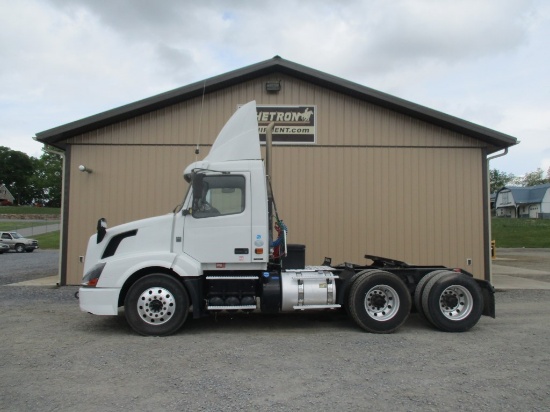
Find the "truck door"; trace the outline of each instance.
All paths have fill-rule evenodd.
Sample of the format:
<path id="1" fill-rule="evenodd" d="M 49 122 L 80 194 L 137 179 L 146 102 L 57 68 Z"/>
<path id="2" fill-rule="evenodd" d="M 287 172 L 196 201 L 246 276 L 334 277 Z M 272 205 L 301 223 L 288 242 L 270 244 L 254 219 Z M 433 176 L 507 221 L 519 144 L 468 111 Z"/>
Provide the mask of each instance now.
<path id="1" fill-rule="evenodd" d="M 244 172 L 235 174 L 198 175 L 193 183 L 192 204 L 189 212 L 184 219 L 183 251 L 201 263 L 246 263 L 252 261 L 252 216 L 250 196 L 250 173 Z"/>
<path id="2" fill-rule="evenodd" d="M 7 232 L 3 232 L 1 236 L 2 242 L 9 245 L 11 249 L 12 247 L 13 249 L 15 242 L 11 234 Z"/>

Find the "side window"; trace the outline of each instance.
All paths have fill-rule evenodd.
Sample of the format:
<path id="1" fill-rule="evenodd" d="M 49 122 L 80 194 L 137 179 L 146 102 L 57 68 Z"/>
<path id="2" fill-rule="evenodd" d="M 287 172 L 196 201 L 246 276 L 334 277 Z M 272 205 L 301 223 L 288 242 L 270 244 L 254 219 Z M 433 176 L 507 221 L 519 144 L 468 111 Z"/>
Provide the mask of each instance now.
<path id="1" fill-rule="evenodd" d="M 244 176 L 228 175 L 218 175 L 214 176 L 205 176 L 202 180 L 202 193 L 193 193 L 193 217 L 200 218 L 229 215 L 242 213 L 245 208 L 245 180 Z"/>
<path id="2" fill-rule="evenodd" d="M 6 239 L 10 240 L 12 239 L 10 235 L 7 233 L 3 233 L 2 235 L 2 239 Z"/>

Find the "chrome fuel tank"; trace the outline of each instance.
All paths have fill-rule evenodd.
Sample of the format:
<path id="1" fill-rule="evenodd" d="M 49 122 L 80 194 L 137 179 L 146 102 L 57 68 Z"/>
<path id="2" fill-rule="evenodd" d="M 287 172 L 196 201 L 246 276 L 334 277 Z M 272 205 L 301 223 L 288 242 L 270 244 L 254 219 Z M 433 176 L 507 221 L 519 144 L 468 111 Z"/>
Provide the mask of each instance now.
<path id="1" fill-rule="evenodd" d="M 336 299 L 336 285 L 334 281 L 338 276 L 333 274 L 328 267 L 321 266 L 319 267 L 308 267 L 302 270 L 295 270 L 281 273 L 282 299 L 281 310 L 285 312 L 297 310 L 315 309 L 336 308 L 341 307 L 335 303 Z"/>

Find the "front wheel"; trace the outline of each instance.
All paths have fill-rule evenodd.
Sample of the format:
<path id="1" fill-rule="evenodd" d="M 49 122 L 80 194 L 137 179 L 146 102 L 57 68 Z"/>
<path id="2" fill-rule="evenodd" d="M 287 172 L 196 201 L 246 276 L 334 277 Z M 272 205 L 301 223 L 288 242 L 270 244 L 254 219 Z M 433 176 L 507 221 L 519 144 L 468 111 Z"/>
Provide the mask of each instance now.
<path id="1" fill-rule="evenodd" d="M 164 274 L 151 274 L 140 279 L 132 285 L 126 297 L 124 306 L 126 319 L 133 330 L 142 335 L 163 336 L 173 334 L 181 328 L 187 317 L 189 310 L 189 298 L 183 285 L 171 276 Z"/>
<path id="2" fill-rule="evenodd" d="M 14 249 L 17 253 L 21 253 L 25 251 L 25 248 L 23 244 L 17 244 Z"/>
<path id="3" fill-rule="evenodd" d="M 374 333 L 391 333 L 398 329 L 408 318 L 411 307 L 411 295 L 405 283 L 394 274 L 383 271 L 370 271 L 358 277 L 351 287 L 348 299 L 349 312 L 356 323 L 366 331 Z"/>

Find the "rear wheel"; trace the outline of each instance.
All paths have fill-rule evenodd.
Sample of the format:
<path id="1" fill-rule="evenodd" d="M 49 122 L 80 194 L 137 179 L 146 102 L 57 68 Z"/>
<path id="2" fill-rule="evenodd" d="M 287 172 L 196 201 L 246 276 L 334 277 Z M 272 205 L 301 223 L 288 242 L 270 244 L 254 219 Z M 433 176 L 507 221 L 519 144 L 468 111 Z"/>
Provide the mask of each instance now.
<path id="1" fill-rule="evenodd" d="M 423 310 L 422 305 L 422 295 L 426 285 L 434 276 L 440 273 L 449 272 L 445 269 L 443 270 L 436 270 L 428 273 L 420 280 L 415 289 L 414 296 L 414 304 L 416 309 L 420 316 L 423 320 L 428 321 L 428 320 Z"/>
<path id="2" fill-rule="evenodd" d="M 391 273 L 383 271 L 369 271 L 369 273 L 365 273 L 358 277 L 350 289 L 348 300 L 349 312 L 356 323 L 362 328 L 367 331 L 375 333 L 391 333 L 398 329 L 407 319 L 409 315 L 411 307 L 411 297 L 407 286 L 395 275 Z"/>
<path id="3" fill-rule="evenodd" d="M 186 320 L 189 310 L 189 299 L 184 287 L 179 281 L 166 274 L 152 274 L 139 279 L 129 290 L 125 300 L 125 316 L 130 326 L 138 333 L 142 335 L 164 336 L 172 334 L 178 331 Z"/>
<path id="4" fill-rule="evenodd" d="M 461 332 L 466 331 L 473 327 L 479 320 L 482 314 L 483 306 L 483 298 L 481 290 L 479 286 L 474 279 L 461 273 L 451 272 L 435 275 L 427 284 L 422 295 L 422 304 L 423 310 L 427 317 L 434 326 L 441 330 L 449 332 Z"/>

